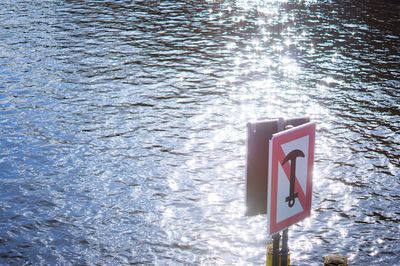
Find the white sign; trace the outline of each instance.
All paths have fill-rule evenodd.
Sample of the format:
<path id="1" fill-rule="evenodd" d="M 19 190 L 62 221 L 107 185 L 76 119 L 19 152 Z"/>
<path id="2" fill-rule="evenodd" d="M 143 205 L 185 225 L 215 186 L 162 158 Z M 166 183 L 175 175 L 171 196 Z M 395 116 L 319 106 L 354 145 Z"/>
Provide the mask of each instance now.
<path id="1" fill-rule="evenodd" d="M 309 216 L 311 212 L 312 188 L 312 179 L 314 156 L 315 132 L 315 123 L 306 123 L 306 124 L 283 131 L 273 135 L 269 147 L 268 199 L 267 211 L 268 217 L 268 234 L 272 235 Z"/>

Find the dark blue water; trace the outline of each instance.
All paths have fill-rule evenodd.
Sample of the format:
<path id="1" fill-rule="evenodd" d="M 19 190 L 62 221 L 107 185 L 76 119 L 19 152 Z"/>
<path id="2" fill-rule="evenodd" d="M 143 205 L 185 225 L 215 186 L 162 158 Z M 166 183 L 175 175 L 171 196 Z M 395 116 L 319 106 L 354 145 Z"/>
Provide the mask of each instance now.
<path id="1" fill-rule="evenodd" d="M 266 216 L 245 217 L 245 182 L 246 122 L 260 118 L 309 116 L 317 125 L 313 207 L 312 216 L 290 229 L 290 246 L 293 265 L 321 265 L 323 255 L 337 252 L 348 256 L 352 265 L 397 265 L 400 251 L 400 161 L 400 8 L 396 1 L 266 1 L 259 0 L 203 1 L 57 1 L 3 0 L 0 4 L 0 265 L 71 265 L 112 265 L 135 264 L 158 265 L 244 265 L 265 263 Z"/>

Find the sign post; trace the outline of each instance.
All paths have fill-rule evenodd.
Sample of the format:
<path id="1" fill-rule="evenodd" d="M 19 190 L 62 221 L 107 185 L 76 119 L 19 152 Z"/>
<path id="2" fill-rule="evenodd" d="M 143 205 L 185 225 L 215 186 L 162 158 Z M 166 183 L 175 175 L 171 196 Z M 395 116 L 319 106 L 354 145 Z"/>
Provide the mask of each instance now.
<path id="1" fill-rule="evenodd" d="M 268 198 L 267 202 L 268 228 L 268 234 L 273 236 L 274 240 L 280 237 L 279 232 L 283 230 L 281 256 L 281 266 L 288 266 L 288 227 L 293 224 L 298 222 L 309 216 L 311 212 L 312 188 L 312 179 L 314 156 L 315 134 L 315 123 L 307 123 L 303 125 L 285 130 L 273 135 L 269 142 L 268 179 Z M 278 262 L 277 255 L 274 254 L 272 264 L 278 266 Z M 274 252 L 278 247 L 273 247 Z M 274 246 L 279 244 L 274 242 Z"/>
<path id="2" fill-rule="evenodd" d="M 282 259 L 281 265 L 288 265 L 288 255 L 289 251 L 288 244 L 288 229 L 284 229 L 286 230 L 283 230 L 282 239 L 282 247 L 281 251 Z"/>
<path id="3" fill-rule="evenodd" d="M 309 122 L 309 118 L 305 117 L 300 118 L 267 120 L 248 123 L 247 128 L 247 154 L 246 177 L 246 215 L 268 214 L 268 234 L 272 236 L 273 242 L 268 248 L 267 265 L 277 266 L 280 264 L 286 266 L 290 263 L 288 243 L 288 227 L 310 215 L 311 206 L 312 172 L 314 156 L 315 130 L 315 125 Z M 280 241 L 282 237 L 282 246 L 280 251 Z M 282 236 L 278 233 L 283 230 Z"/>

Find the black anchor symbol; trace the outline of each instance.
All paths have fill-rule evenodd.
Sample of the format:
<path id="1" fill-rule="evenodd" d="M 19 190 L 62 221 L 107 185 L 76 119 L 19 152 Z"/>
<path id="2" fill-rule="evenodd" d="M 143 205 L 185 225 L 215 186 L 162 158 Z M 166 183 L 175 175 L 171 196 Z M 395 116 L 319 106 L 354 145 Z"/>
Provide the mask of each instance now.
<path id="1" fill-rule="evenodd" d="M 282 163 L 282 165 L 289 161 L 291 162 L 290 175 L 290 188 L 289 195 L 285 200 L 290 208 L 294 206 L 295 203 L 295 199 L 299 197 L 297 191 L 295 194 L 295 184 L 296 174 L 295 176 L 296 168 L 296 158 L 299 157 L 305 157 L 304 153 L 300 150 L 293 150 L 285 157 Z"/>

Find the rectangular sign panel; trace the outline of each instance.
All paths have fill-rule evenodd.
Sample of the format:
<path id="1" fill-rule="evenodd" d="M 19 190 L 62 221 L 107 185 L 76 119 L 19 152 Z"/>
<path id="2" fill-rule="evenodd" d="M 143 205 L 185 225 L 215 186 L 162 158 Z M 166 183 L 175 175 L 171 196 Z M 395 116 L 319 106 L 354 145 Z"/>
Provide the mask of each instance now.
<path id="1" fill-rule="evenodd" d="M 274 134 L 269 144 L 268 191 L 267 211 L 268 217 L 268 234 L 272 235 L 309 216 L 311 212 L 312 190 L 312 180 L 314 157 L 315 131 L 315 123 L 307 123 L 306 124 L 296 127 Z"/>

